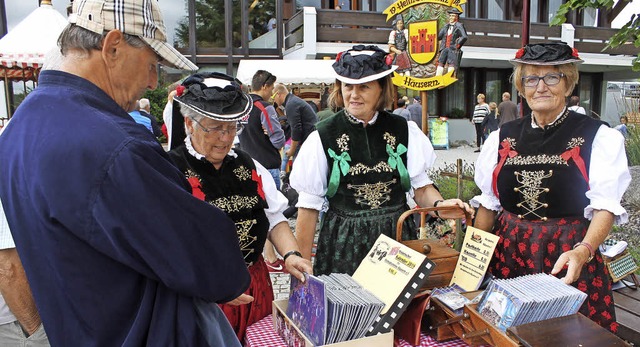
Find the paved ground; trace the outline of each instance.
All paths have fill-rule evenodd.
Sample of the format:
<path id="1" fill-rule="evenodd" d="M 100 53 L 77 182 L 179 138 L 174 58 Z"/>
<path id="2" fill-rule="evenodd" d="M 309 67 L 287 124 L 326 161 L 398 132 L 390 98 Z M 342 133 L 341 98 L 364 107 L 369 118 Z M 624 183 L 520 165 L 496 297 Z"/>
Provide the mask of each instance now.
<path id="1" fill-rule="evenodd" d="M 437 157 L 436 161 L 434 165 L 435 168 L 442 168 L 444 165 L 453 163 L 454 165 L 458 158 L 460 158 L 465 162 L 469 164 L 475 164 L 477 158 L 479 154 L 478 152 L 474 152 L 475 147 L 467 146 L 461 146 L 456 148 L 444 149 L 436 149 L 436 153 Z"/>

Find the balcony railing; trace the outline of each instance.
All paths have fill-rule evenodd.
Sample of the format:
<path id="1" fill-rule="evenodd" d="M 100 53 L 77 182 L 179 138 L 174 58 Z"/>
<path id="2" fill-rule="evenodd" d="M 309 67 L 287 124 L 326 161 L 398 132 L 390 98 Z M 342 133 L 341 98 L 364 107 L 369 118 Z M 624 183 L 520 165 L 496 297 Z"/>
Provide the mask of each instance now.
<path id="1" fill-rule="evenodd" d="M 386 21 L 386 16 L 381 13 L 357 11 L 342 11 L 315 9 L 316 15 L 315 25 L 316 43 L 334 42 L 351 43 L 367 43 L 386 44 L 392 25 Z M 614 49 L 604 49 L 609 38 L 616 33 L 617 29 L 585 27 L 576 27 L 572 37 L 563 36 L 562 28 L 558 26 L 551 27 L 546 24 L 533 23 L 529 29 L 531 43 L 572 39 L 575 47 L 581 52 L 615 54 L 636 55 L 639 50 L 630 43 Z M 481 19 L 463 18 L 460 20 L 464 25 L 469 36 L 467 45 L 478 47 L 517 49 L 521 46 L 522 21 L 501 21 Z M 303 11 L 299 11 L 284 24 L 285 50 L 292 48 L 298 44 L 303 44 L 304 18 Z"/>

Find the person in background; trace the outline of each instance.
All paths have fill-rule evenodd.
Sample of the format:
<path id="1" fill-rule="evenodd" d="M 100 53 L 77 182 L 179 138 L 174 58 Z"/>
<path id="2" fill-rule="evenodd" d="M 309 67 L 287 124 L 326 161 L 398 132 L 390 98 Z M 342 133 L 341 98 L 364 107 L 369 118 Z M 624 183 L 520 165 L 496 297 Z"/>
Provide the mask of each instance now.
<path id="1" fill-rule="evenodd" d="M 296 233 L 301 253 L 309 260 L 319 215 L 327 196 L 329 208 L 321 225 L 314 267 L 314 274 L 344 273 L 352 274 L 380 235 L 384 234 L 392 237 L 398 217 L 407 209 L 406 192 L 413 192 L 415 201 L 421 206 L 457 206 L 473 213 L 469 206 L 458 199 L 444 200 L 427 174 L 435 159 L 435 153 L 429 140 L 414 123 L 383 110 L 393 102 L 393 87 L 390 74 L 397 68 L 386 64 L 384 51 L 375 46 L 358 45 L 340 54 L 333 67 L 338 75 L 330 99 L 331 107 L 345 109 L 317 124 L 317 130 L 311 133 L 302 147 L 291 175 L 291 185 L 299 193 Z M 407 218 L 403 230 L 404 239 L 415 239 L 417 235 L 414 220 Z M 442 218 L 456 218 L 464 216 L 461 212 L 442 212 Z"/>
<path id="2" fill-rule="evenodd" d="M 152 125 L 151 124 L 151 120 L 147 117 L 141 114 L 139 110 L 139 101 L 136 101 L 136 105 L 134 110 L 129 112 L 129 114 L 134 121 L 139 124 L 144 126 L 147 130 L 153 133 Z"/>
<path id="3" fill-rule="evenodd" d="M 493 132 L 499 128 L 499 123 L 497 118 L 496 113 L 497 106 L 495 102 L 490 102 L 489 104 L 490 112 L 484 119 L 481 125 L 483 132 L 483 141 L 486 141 L 490 133 Z"/>
<path id="4" fill-rule="evenodd" d="M 60 35 L 58 42 L 63 58 L 58 70 L 48 70 L 40 72 L 38 85 L 21 104 L 0 139 L 0 199 L 50 343 L 54 346 L 241 346 L 217 303 L 232 301 L 249 287 L 250 278 L 239 247 L 234 224 L 222 211 L 193 197 L 187 181 L 152 134 L 134 122 L 128 114 L 145 91 L 157 87 L 157 64 L 162 61 L 177 69 L 196 70 L 196 66 L 174 49 L 168 42 L 160 10 L 156 1 L 146 2 L 147 6 L 133 0 L 120 0 L 117 7 L 112 0 L 76 0 L 67 26 Z"/>
<path id="5" fill-rule="evenodd" d="M 155 116 L 151 114 L 151 110 L 150 103 L 149 99 L 145 98 L 141 98 L 138 102 L 139 108 L 139 113 L 143 116 L 147 117 L 150 121 L 152 132 L 155 137 L 159 137 L 163 135 L 163 134 Z"/>
<path id="6" fill-rule="evenodd" d="M 490 112 L 489 105 L 485 101 L 485 95 L 481 93 L 477 95 L 477 103 L 475 107 L 470 121 L 474 124 L 476 133 L 476 140 L 477 148 L 474 152 L 480 152 L 481 147 L 483 139 L 483 134 L 482 123 L 484 119 Z"/>
<path id="7" fill-rule="evenodd" d="M 587 115 L 586 111 L 582 106 L 578 106 L 580 101 L 579 96 L 574 95 L 570 97 L 568 105 L 569 110 L 573 111 L 580 114 Z"/>
<path id="8" fill-rule="evenodd" d="M 615 125 L 615 129 L 619 131 L 624 137 L 625 139 L 628 138 L 628 128 L 627 126 L 628 120 L 627 116 L 621 116 L 620 119 L 620 124 L 616 126 Z"/>
<path id="9" fill-rule="evenodd" d="M 295 157 L 300 147 L 304 142 L 310 133 L 315 130 L 315 125 L 317 122 L 317 117 L 316 113 L 309 104 L 298 96 L 289 93 L 286 87 L 282 84 L 276 84 L 274 88 L 274 101 L 279 105 L 284 106 L 285 113 L 291 130 L 291 138 L 292 140 L 290 148 L 284 153 L 287 158 L 292 158 L 295 162 Z"/>
<path id="10" fill-rule="evenodd" d="M 190 76 L 183 83 L 179 94 L 174 97 L 179 113 L 173 116 L 183 121 L 186 128 L 186 138 L 173 138 L 172 143 L 177 146 L 169 151 L 169 155 L 190 183 L 194 196 L 224 211 L 235 223 L 241 250 L 251 277 L 251 285 L 242 296 L 251 301 L 247 304 L 226 304 L 221 306 L 240 341 L 244 341 L 247 327 L 272 313 L 273 290 L 268 271 L 261 255 L 264 243 L 268 238 L 284 256 L 284 264 L 289 272 L 304 282 L 303 272 L 312 273 L 311 263 L 301 257 L 296 240 L 283 213 L 287 206 L 287 199 L 277 190 L 269 172 L 242 150 L 233 149 L 234 135 L 243 129 L 239 121 L 249 113 L 253 106 L 251 97 L 240 89 L 240 83 L 230 76 L 218 73 L 204 73 Z"/>
<path id="11" fill-rule="evenodd" d="M 394 111 L 393 109 L 393 114 L 398 115 L 402 117 L 406 120 L 409 121 L 411 118 L 411 113 L 407 110 L 406 105 L 406 101 L 402 98 L 397 100 L 397 106 L 398 106 Z"/>
<path id="12" fill-rule="evenodd" d="M 280 124 L 276 110 L 268 101 L 273 94 L 274 86 L 277 77 L 264 70 L 257 70 L 252 79 L 252 97 L 254 106 L 251 111 L 244 130 L 239 136 L 240 144 L 241 148 L 248 153 L 270 172 L 276 184 L 277 189 L 280 190 L 280 174 L 281 158 L 280 151 L 283 147 L 286 141 L 284 132 Z"/>
<path id="13" fill-rule="evenodd" d="M 411 116 L 409 120 L 414 121 L 418 126 L 420 129 L 422 126 L 422 110 L 421 99 L 419 96 L 415 96 L 412 103 L 411 104 L 407 106 L 407 110 L 409 111 Z"/>
<path id="14" fill-rule="evenodd" d="M 497 113 L 499 116 L 499 122 L 498 126 L 501 127 L 505 123 L 519 118 L 517 105 L 511 100 L 511 94 L 505 91 L 502 95 L 502 102 L 498 105 L 498 109 Z"/>
<path id="15" fill-rule="evenodd" d="M 483 193 L 470 201 L 478 210 L 474 226 L 500 236 L 489 270 L 496 278 L 510 278 L 542 272 L 552 274 L 589 295 L 579 311 L 602 326 L 614 332 L 617 328 L 610 278 L 599 249 L 614 224 L 626 223 L 628 216 L 620 201 L 631 180 L 624 147 L 624 139 L 619 133 L 598 121 L 569 110 L 565 104 L 566 97 L 571 94 L 578 80 L 577 64 L 582 62 L 577 51 L 564 43 L 529 44 L 519 50 L 511 61 L 515 65 L 512 80 L 519 93 L 523 95 L 531 109 L 531 114 L 503 125 L 499 130 L 491 133 L 476 162 L 475 181 Z"/>

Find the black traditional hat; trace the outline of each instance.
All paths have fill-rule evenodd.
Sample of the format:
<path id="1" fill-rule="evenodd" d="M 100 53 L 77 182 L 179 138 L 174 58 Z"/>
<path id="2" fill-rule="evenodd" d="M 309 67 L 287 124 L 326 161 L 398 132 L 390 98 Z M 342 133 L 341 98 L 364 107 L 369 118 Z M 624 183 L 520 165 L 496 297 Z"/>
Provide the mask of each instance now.
<path id="1" fill-rule="evenodd" d="M 464 12 L 462 12 L 456 8 L 453 8 L 447 11 L 447 13 L 451 14 L 455 14 L 459 16 L 459 15 L 463 13 Z"/>
<path id="2" fill-rule="evenodd" d="M 515 58 L 510 60 L 511 63 L 518 63 L 534 65 L 559 65 L 571 63 L 581 64 L 584 61 L 580 58 L 577 50 L 562 42 L 552 43 L 530 44 L 525 46 L 516 52 Z"/>
<path id="3" fill-rule="evenodd" d="M 253 106 L 251 97 L 241 89 L 241 82 L 233 77 L 216 72 L 198 73 L 190 76 L 181 83 L 176 89 L 177 93 L 173 100 L 173 109 L 171 122 L 170 149 L 175 148 L 181 144 L 186 136 L 184 125 L 184 118 L 180 111 L 181 107 L 188 108 L 205 117 L 220 121 L 246 121 Z"/>
<path id="4" fill-rule="evenodd" d="M 336 60 L 332 65 L 337 75 L 336 78 L 342 82 L 350 84 L 361 84 L 376 80 L 390 74 L 397 69 L 397 65 L 387 65 L 386 58 L 387 53 L 375 45 L 356 45 L 349 50 L 342 52 L 337 55 Z"/>

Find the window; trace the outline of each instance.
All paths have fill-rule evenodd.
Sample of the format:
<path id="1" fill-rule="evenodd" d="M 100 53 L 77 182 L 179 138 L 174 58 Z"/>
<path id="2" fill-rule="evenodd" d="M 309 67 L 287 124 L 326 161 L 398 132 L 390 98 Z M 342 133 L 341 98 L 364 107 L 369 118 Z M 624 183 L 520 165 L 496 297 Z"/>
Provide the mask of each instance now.
<path id="1" fill-rule="evenodd" d="M 185 49 L 189 47 L 189 35 L 188 31 L 189 25 L 188 10 L 186 1 L 160 1 L 158 3 L 163 15 L 164 22 L 167 31 L 168 41 L 174 45 L 174 47 L 181 49 Z"/>

